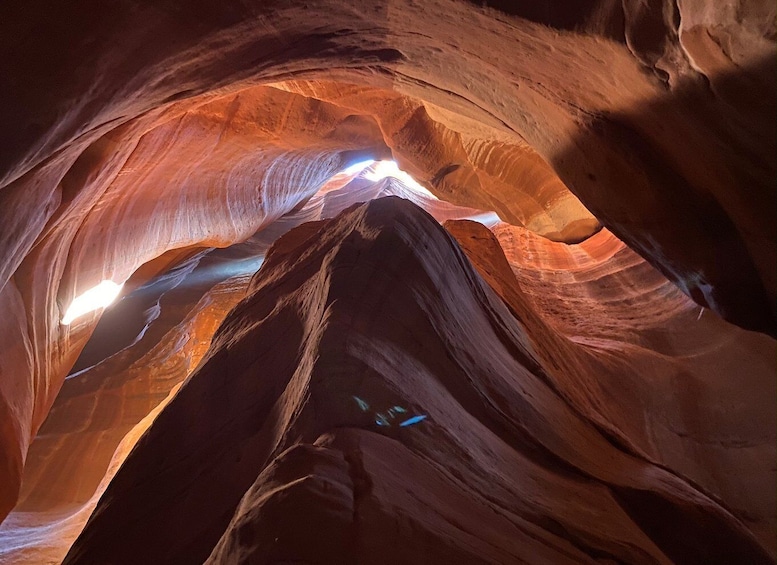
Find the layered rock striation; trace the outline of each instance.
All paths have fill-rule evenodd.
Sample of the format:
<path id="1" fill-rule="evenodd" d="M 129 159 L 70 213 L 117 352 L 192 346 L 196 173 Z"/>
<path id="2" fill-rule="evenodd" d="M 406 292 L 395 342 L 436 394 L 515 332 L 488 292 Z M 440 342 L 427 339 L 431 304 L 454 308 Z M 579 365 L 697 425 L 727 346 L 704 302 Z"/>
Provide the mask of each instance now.
<path id="1" fill-rule="evenodd" d="M 603 559 L 632 563 L 770 563 L 770 552 L 724 502 L 677 470 L 639 449 L 640 440 L 624 428 L 614 433 L 602 424 L 607 415 L 569 395 L 571 373 L 556 364 L 534 346 L 526 331 L 538 321 L 515 316 L 526 307 L 514 287 L 502 286 L 505 301 L 481 278 L 453 239 L 427 215 L 405 200 L 386 198 L 349 209 L 334 220 L 305 224 L 282 237 L 273 247 L 244 299 L 219 328 L 203 363 L 158 416 L 117 473 L 64 563 L 90 563 L 279 561 L 386 562 L 424 560 L 428 562 L 592 562 Z M 481 268 L 505 283 L 511 273 L 497 245 L 481 246 Z"/>
<path id="2" fill-rule="evenodd" d="M 280 233 L 298 221 L 329 218 L 354 196 L 403 195 L 443 220 L 462 217 L 454 206 L 496 212 L 505 223 L 492 227 L 508 261 L 507 270 L 489 233 L 469 224 L 449 224 L 476 266 L 526 328 L 525 334 L 568 402 L 635 453 L 682 476 L 725 507 L 773 554 L 774 508 L 774 340 L 745 330 L 777 336 L 776 151 L 775 5 L 765 0 L 715 2 L 657 0 L 645 3 L 430 0 L 373 0 L 357 8 L 339 0 L 303 2 L 164 1 L 140 5 L 82 1 L 52 6 L 37 1 L 0 5 L 0 520 L 18 509 L 0 528 L 0 559 L 19 560 L 26 549 L 42 543 L 51 562 L 58 562 L 132 445 L 195 366 L 220 320 L 244 291 L 252 259 L 206 283 L 181 274 L 211 249 L 253 244 L 256 232 Z M 67 326 L 60 322 L 73 299 L 104 280 L 125 284 L 126 292 L 183 276 L 188 282 L 154 307 L 128 300 L 126 327 L 106 335 L 96 311 Z M 394 159 L 440 200 L 352 178 L 342 170 L 362 159 Z M 85 379 L 65 380 L 75 365 Z M 56 482 L 59 466 L 73 475 Z"/>
<path id="3" fill-rule="evenodd" d="M 440 222 L 454 218 L 480 217 L 494 221 L 494 215 L 452 205 L 390 176 L 376 182 L 366 178 L 380 166 L 363 164 L 363 170 L 337 174 L 301 207 L 261 230 L 244 242 L 224 249 L 203 249 L 169 253 L 142 267 L 132 280 L 150 279 L 103 313 L 93 335 L 74 366 L 28 452 L 18 504 L 0 528 L 0 563 L 59 563 L 82 528 L 117 467 L 153 418 L 148 414 L 155 414 L 196 367 L 223 317 L 244 296 L 250 275 L 260 267 L 268 248 L 284 233 L 304 222 L 330 218 L 355 203 L 387 195 L 400 195 L 423 207 Z"/>

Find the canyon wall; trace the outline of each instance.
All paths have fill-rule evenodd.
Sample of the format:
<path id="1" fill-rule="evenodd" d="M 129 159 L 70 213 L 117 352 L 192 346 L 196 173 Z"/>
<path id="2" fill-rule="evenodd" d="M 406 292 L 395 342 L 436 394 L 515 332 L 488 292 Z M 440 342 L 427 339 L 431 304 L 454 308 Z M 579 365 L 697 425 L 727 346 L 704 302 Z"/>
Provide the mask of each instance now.
<path id="1" fill-rule="evenodd" d="M 204 562 L 278 562 L 413 562 L 421 556 L 429 563 L 592 562 L 593 558 L 624 562 L 770 563 L 770 553 L 718 497 L 735 475 L 727 468 L 720 483 L 698 484 L 723 467 L 743 462 L 719 461 L 719 468 L 672 460 L 677 443 L 699 444 L 733 432 L 734 414 L 724 433 L 709 422 L 673 421 L 675 410 L 656 411 L 650 394 L 623 394 L 632 386 L 654 386 L 655 371 L 630 358 L 635 376 L 626 384 L 622 369 L 600 350 L 581 350 L 555 333 L 555 344 L 517 288 L 506 260 L 486 229 L 476 227 L 467 244 L 483 270 L 503 284 L 504 301 L 476 273 L 452 239 L 431 218 L 403 199 L 386 198 L 349 209 L 334 220 L 304 224 L 275 243 L 245 298 L 220 326 L 205 360 L 158 417 L 114 478 L 64 563 Z M 653 394 L 683 397 L 695 376 L 673 373 L 673 381 Z M 635 413 L 648 407 L 668 430 L 643 429 Z M 755 447 L 766 466 L 774 452 L 771 442 Z M 774 387 L 763 373 L 755 384 L 762 393 Z M 616 408 L 603 401 L 613 392 L 624 399 Z M 772 525 L 773 504 L 758 509 Z M 728 502 L 756 507 L 729 495 Z M 698 402 L 700 414 L 716 411 Z M 473 232 L 457 225 L 460 238 Z M 529 336 L 543 336 L 538 348 Z"/>
<path id="2" fill-rule="evenodd" d="M 773 398 L 774 340 L 776 327 L 775 195 L 775 6 L 770 2 L 655 2 L 627 4 L 591 0 L 571 8 L 561 3 L 375 0 L 356 7 L 338 1 L 106 4 L 91 0 L 58 5 L 34 2 L 0 5 L 0 369 L 0 517 L 32 500 L 24 489 L 52 481 L 57 469 L 30 463 L 35 470 L 24 480 L 26 459 L 51 456 L 29 449 L 45 420 L 77 397 L 55 407 L 57 396 L 100 319 L 97 311 L 69 325 L 59 324 L 71 300 L 104 279 L 127 284 L 128 293 L 171 268 L 184 269 L 205 249 L 240 244 L 287 215 L 299 213 L 341 170 L 360 159 L 393 158 L 436 196 L 458 206 L 497 212 L 504 222 L 493 229 L 510 267 L 483 273 L 483 249 L 469 256 L 519 320 L 533 319 L 522 340 L 532 342 L 544 371 L 578 376 L 556 391 L 606 437 L 660 469 L 669 469 L 713 502 L 716 523 L 772 552 L 774 477 L 766 462 L 773 442 L 773 412 L 764 399 Z M 146 418 L 195 367 L 219 322 L 242 291 L 223 277 L 224 293 L 214 316 L 200 300 L 216 283 L 173 303 L 168 325 L 122 366 L 164 363 L 159 356 L 146 356 L 177 322 L 209 329 L 197 338 L 197 355 L 182 342 L 164 354 L 191 362 L 127 421 L 117 422 L 87 488 L 68 486 L 62 496 L 91 501 L 117 443 Z M 96 371 L 80 383 L 84 400 L 114 386 Z M 302 454 L 347 472 L 325 444 Z M 451 232 L 484 244 L 491 236 L 467 225 L 450 223 Z M 134 385 L 146 395 L 155 386 L 147 373 Z M 664 557 L 677 558 L 659 542 Z M 33 508 L 52 510 L 51 500 Z M 228 536 L 218 550 L 230 552 Z M 650 499 L 661 508 L 675 503 Z M 234 275 L 245 284 L 248 271 Z"/>

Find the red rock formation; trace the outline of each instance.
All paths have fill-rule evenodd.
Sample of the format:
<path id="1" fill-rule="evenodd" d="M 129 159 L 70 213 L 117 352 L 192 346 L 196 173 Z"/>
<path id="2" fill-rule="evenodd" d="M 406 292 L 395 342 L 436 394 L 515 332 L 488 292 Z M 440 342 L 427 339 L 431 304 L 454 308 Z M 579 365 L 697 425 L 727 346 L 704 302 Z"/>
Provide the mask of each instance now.
<path id="1" fill-rule="evenodd" d="M 449 237 L 429 217 L 403 200 L 388 198 L 353 208 L 332 221 L 307 224 L 287 234 L 272 248 L 247 297 L 219 328 L 206 360 L 163 411 L 118 472 L 64 563 L 200 562 L 209 555 L 213 563 L 240 561 L 407 562 L 424 555 L 425 562 L 586 562 L 598 557 L 630 563 L 654 562 L 767 563 L 772 559 L 744 524 L 703 488 L 637 449 L 628 429 L 612 434 L 567 396 L 570 376 L 534 349 L 522 324 L 477 275 Z M 404 427 L 416 415 L 426 419 Z"/>
<path id="2" fill-rule="evenodd" d="M 445 225 L 459 241 L 478 270 L 511 307 L 526 328 L 529 339 L 565 398 L 595 421 L 612 438 L 649 459 L 674 470 L 723 502 L 752 529 L 769 551 L 776 551 L 774 535 L 777 501 L 771 464 L 777 454 L 774 432 L 777 421 L 772 399 L 777 390 L 775 379 L 775 343 L 770 338 L 733 327 L 690 301 L 670 282 L 605 230 L 576 247 L 552 243 L 519 228 L 501 225 L 494 230 L 509 259 L 509 268 L 493 235 L 478 224 L 450 222 Z"/>
<path id="3" fill-rule="evenodd" d="M 177 263 L 177 267 L 135 290 L 106 312 L 76 364 L 72 375 L 65 383 L 29 451 L 18 505 L 0 528 L 0 562 L 23 563 L 60 562 L 85 523 L 110 478 L 150 421 L 148 411 L 158 411 L 162 403 L 196 366 L 218 324 L 245 291 L 248 275 L 258 268 L 268 247 L 282 234 L 302 222 L 332 217 L 352 204 L 390 194 L 401 195 L 427 208 L 439 221 L 479 215 L 477 210 L 463 209 L 415 191 L 390 177 L 376 183 L 350 173 L 337 175 L 301 208 L 287 215 L 242 243 L 226 249 L 203 251 Z M 163 258 L 146 267 L 139 276 L 149 276 L 158 269 L 169 269 L 169 259 Z"/>
<path id="4" fill-rule="evenodd" d="M 31 2 L 0 5 L 0 327 L 0 518 L 18 502 L 28 450 L 100 316 L 94 313 L 68 327 L 58 324 L 73 297 L 107 278 L 137 286 L 205 247 L 233 245 L 291 211 L 313 220 L 327 205 L 313 195 L 345 166 L 363 158 L 394 158 L 437 196 L 457 205 L 498 212 L 510 225 L 496 228 L 536 324 L 528 334 L 539 349 L 572 351 L 569 369 L 582 359 L 609 375 L 600 425 L 626 429 L 647 456 L 678 470 L 721 499 L 771 546 L 773 481 L 763 450 L 772 441 L 773 411 L 765 405 L 764 378 L 774 373 L 774 342 L 735 330 L 711 316 L 716 313 L 741 327 L 775 335 L 777 280 L 775 169 L 775 7 L 766 1 L 613 3 L 503 2 L 374 0 L 357 9 L 335 0 L 300 3 L 210 2 L 117 5 L 86 0 L 54 6 Z M 630 388 L 625 383 L 647 378 L 638 367 L 649 367 L 660 385 Z M 745 448 L 736 434 L 719 440 L 722 430 L 742 427 L 749 421 Z M 691 383 L 680 392 L 669 377 L 679 371 Z M 664 277 L 706 309 L 699 314 Z M 699 421 L 697 402 L 721 417 Z M 118 432 L 101 455 L 102 468 L 112 456 Z M 637 404 L 644 421 L 636 424 L 628 414 Z M 588 389 L 569 391 L 585 406 Z M 30 485 L 52 469 L 29 472 Z M 345 188 L 380 194 L 358 182 Z M 548 239 L 582 245 L 553 246 Z M 147 410 L 165 395 L 159 390 Z"/>

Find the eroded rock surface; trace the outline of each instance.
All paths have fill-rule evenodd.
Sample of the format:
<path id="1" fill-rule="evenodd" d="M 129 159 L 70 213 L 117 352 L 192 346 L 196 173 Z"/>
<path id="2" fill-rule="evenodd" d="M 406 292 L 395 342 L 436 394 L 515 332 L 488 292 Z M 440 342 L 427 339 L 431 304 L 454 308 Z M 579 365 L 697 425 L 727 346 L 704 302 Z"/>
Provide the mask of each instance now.
<path id="1" fill-rule="evenodd" d="M 235 308 L 218 331 L 204 363 L 163 410 L 116 475 L 64 563 L 200 562 L 273 561 L 375 562 L 414 561 L 422 554 L 427 562 L 592 562 L 601 558 L 630 563 L 680 562 L 771 563 L 769 552 L 727 506 L 684 475 L 637 449 L 628 429 L 619 430 L 622 439 L 603 428 L 595 408 L 583 409 L 565 390 L 570 373 L 559 371 L 529 340 L 526 323 L 481 279 L 457 245 L 428 215 L 401 199 L 387 198 L 349 209 L 334 220 L 306 224 L 279 239 L 251 284 L 250 295 Z"/>
<path id="2" fill-rule="evenodd" d="M 53 562 L 67 544 L 49 527 L 76 507 L 62 511 L 59 503 L 91 504 L 151 418 L 148 413 L 191 368 L 180 362 L 161 390 L 119 383 L 131 373 L 153 388 L 141 360 L 156 347 L 155 361 L 179 359 L 189 351 L 180 328 L 164 313 L 114 371 L 92 373 L 91 385 L 82 384 L 82 405 L 62 386 L 99 321 L 99 313 L 87 315 L 70 326 L 59 324 L 73 298 L 105 279 L 128 283 L 128 291 L 208 249 L 238 244 L 292 214 L 300 221 L 329 217 L 356 192 L 366 199 L 393 192 L 362 182 L 351 182 L 340 170 L 362 159 L 392 158 L 444 202 L 417 201 L 441 220 L 459 217 L 452 205 L 494 211 L 507 223 L 493 228 L 515 276 L 501 286 L 519 288 L 525 318 L 536 321 L 526 333 L 537 351 L 559 351 L 563 370 L 574 374 L 585 365 L 584 388 L 568 380 L 568 400 L 652 461 L 675 470 L 721 501 L 774 551 L 774 341 L 733 328 L 716 317 L 773 337 L 777 327 L 776 7 L 770 0 L 703 2 L 658 0 L 645 3 L 371 0 L 357 9 L 343 1 L 102 3 L 90 0 L 50 5 L 38 1 L 0 4 L 0 521 L 19 502 L 51 516 L 17 515 L 0 528 L 23 549 L 27 533 L 41 534 Z M 82 413 L 39 441 L 53 451 L 30 449 L 51 411 L 52 422 L 80 406 L 123 406 L 91 439 L 103 439 L 94 470 L 67 479 L 59 492 L 50 484 L 69 443 L 56 435 L 90 419 Z M 148 321 L 134 312 L 131 323 L 113 336 L 98 335 L 90 346 L 97 360 Z M 170 300 L 178 321 L 207 318 L 207 304 L 192 296 Z M 484 232 L 450 228 L 490 249 L 494 243 Z M 98 449 L 76 432 L 74 454 Z M 89 512 L 68 521 L 69 540 Z M 510 291 L 499 292 L 513 310 L 519 311 Z M 483 273 L 478 247 L 469 252 Z M 495 289 L 503 276 L 485 275 Z M 75 459 L 62 469 L 84 469 Z"/>
<path id="3" fill-rule="evenodd" d="M 427 209 L 438 221 L 470 217 L 489 217 L 480 211 L 451 205 L 389 176 L 375 183 L 364 176 L 376 170 L 373 164 L 359 174 L 352 172 L 336 175 L 301 207 L 256 233 L 245 242 L 225 249 L 184 250 L 167 254 L 141 268 L 134 278 L 152 278 L 105 312 L 67 380 L 28 452 L 19 503 L 0 529 L 0 563 L 59 563 L 79 533 L 115 470 L 153 418 L 145 416 L 151 412 L 158 412 L 162 404 L 196 367 L 222 318 L 244 295 L 251 274 L 259 268 L 269 247 L 284 233 L 303 222 L 331 218 L 352 204 L 387 195 L 400 195 Z"/>

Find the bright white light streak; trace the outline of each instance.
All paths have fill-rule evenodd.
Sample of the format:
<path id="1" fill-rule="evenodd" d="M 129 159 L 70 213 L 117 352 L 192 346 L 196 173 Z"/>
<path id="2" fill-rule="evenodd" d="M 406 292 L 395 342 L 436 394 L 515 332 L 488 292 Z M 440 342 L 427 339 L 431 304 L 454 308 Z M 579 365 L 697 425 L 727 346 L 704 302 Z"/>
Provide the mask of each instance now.
<path id="1" fill-rule="evenodd" d="M 371 165 L 376 161 L 371 159 L 369 160 L 361 161 L 353 164 L 346 168 L 342 170 L 339 174 L 349 175 L 358 174 L 366 168 Z"/>
<path id="2" fill-rule="evenodd" d="M 473 221 L 480 223 L 489 228 L 491 228 L 502 221 L 498 214 L 492 211 L 488 212 L 484 212 L 464 218 L 465 219 Z"/>
<path id="3" fill-rule="evenodd" d="M 421 185 L 406 172 L 399 169 L 396 161 L 379 161 L 373 165 L 373 170 L 366 172 L 363 176 L 368 180 L 375 182 L 390 176 L 396 178 L 406 186 L 414 191 L 421 193 L 430 198 L 437 199 L 431 192 Z"/>
<path id="4" fill-rule="evenodd" d="M 119 284 L 109 280 L 103 280 L 100 284 L 88 290 L 73 300 L 61 322 L 64 325 L 68 325 L 77 318 L 85 314 L 109 305 L 116 299 L 123 287 L 123 283 Z"/>

